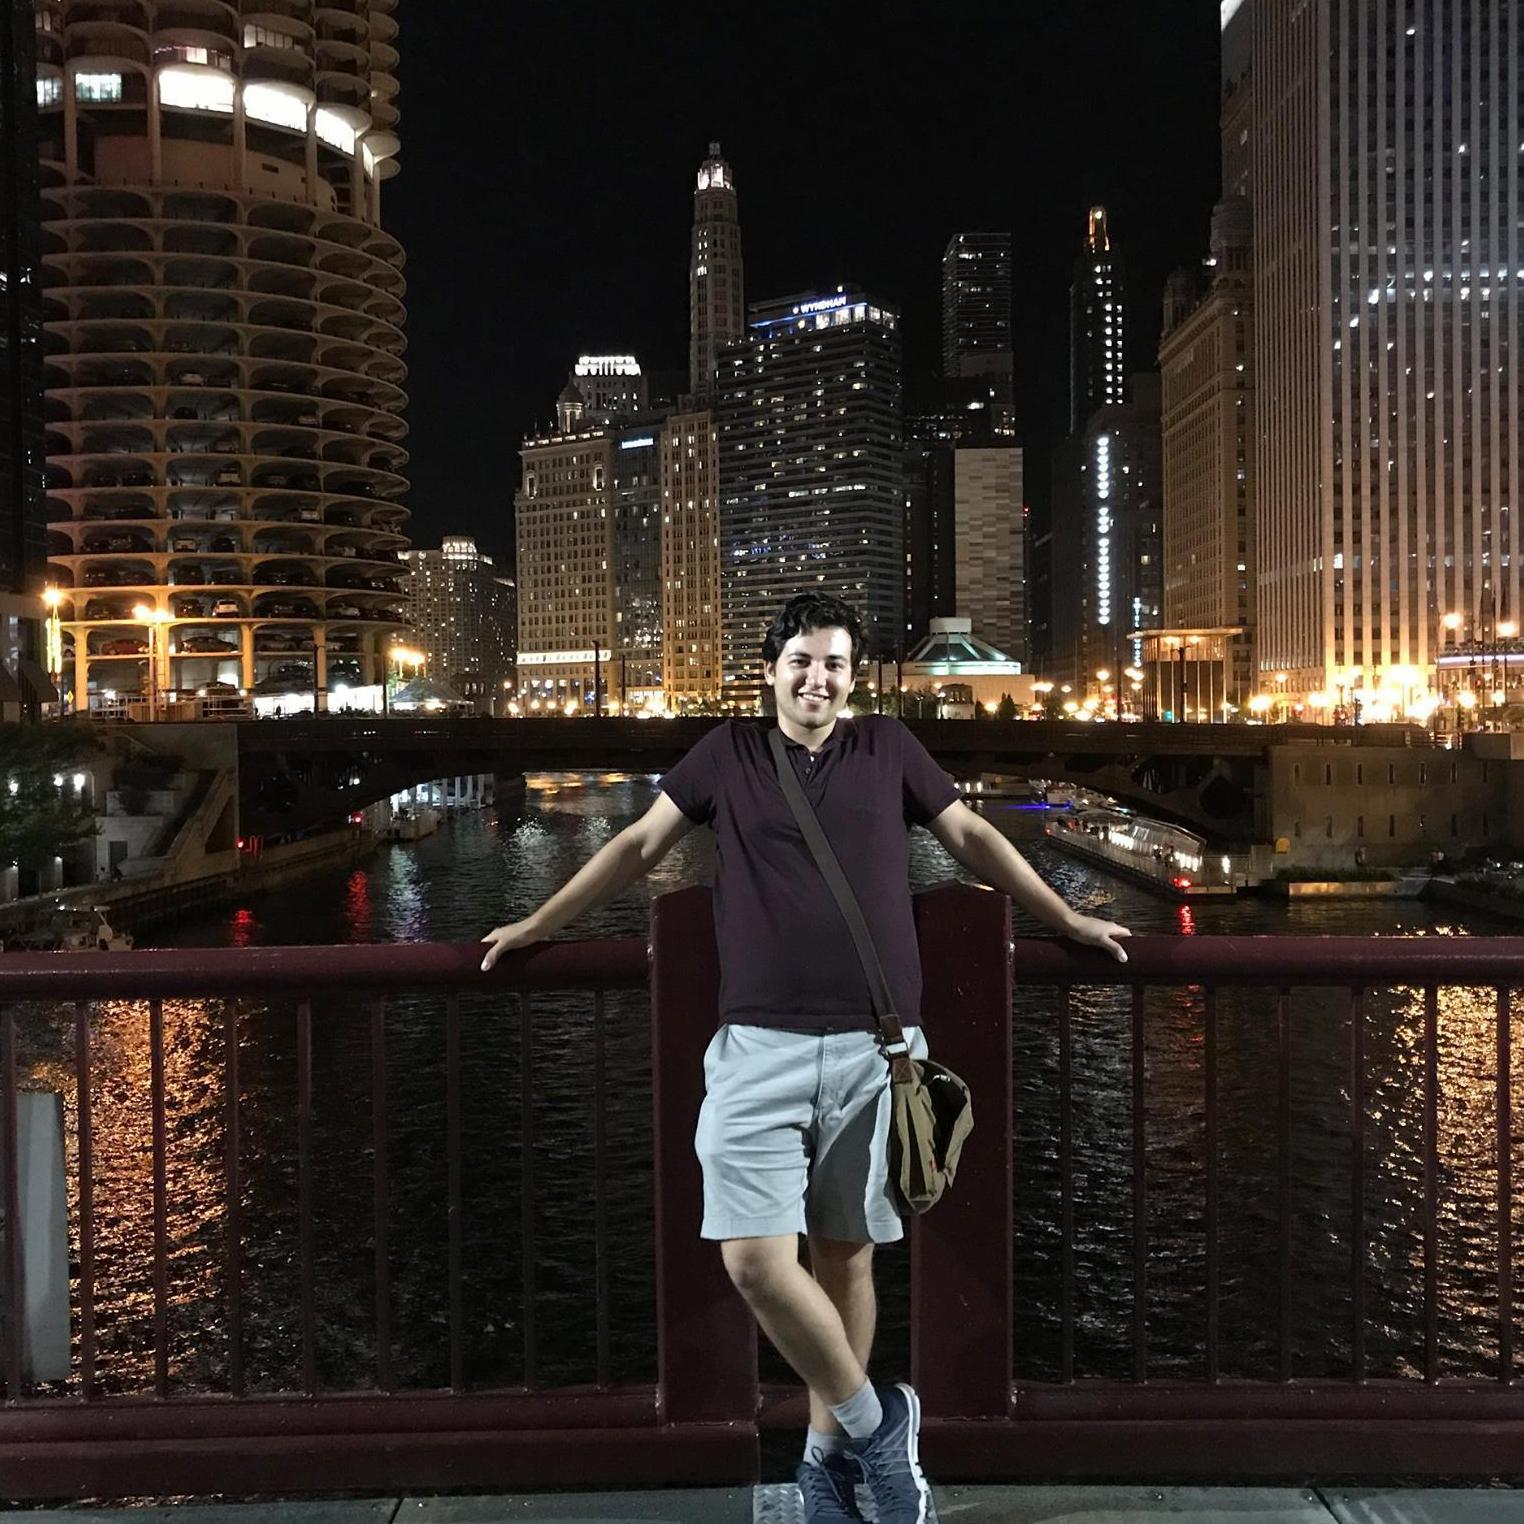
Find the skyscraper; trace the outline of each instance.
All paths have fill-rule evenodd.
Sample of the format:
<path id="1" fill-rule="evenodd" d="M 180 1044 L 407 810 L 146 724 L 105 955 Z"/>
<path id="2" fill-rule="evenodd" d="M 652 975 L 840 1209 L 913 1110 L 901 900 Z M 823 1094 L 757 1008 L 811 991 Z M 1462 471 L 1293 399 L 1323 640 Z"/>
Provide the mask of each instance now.
<path id="1" fill-rule="evenodd" d="M 966 402 L 976 401 L 991 409 L 991 430 L 996 436 L 1014 435 L 1014 359 L 1011 321 L 1012 239 L 1008 232 L 967 232 L 953 235 L 944 252 L 942 270 L 942 355 L 944 379 L 963 383 Z"/>
<path id="2" fill-rule="evenodd" d="M 893 651 L 902 628 L 904 587 L 904 501 L 901 450 L 901 362 L 897 312 L 863 292 L 841 286 L 831 293 L 805 293 L 752 306 L 747 340 L 725 352 L 716 414 L 720 433 L 720 550 L 725 700 L 748 708 L 759 695 L 759 648 L 768 623 L 788 597 L 812 587 L 847 598 L 864 616 L 870 651 Z"/>
<path id="3" fill-rule="evenodd" d="M 732 172 L 715 141 L 697 173 L 689 268 L 690 310 L 690 388 L 694 398 L 704 402 L 712 397 L 719 352 L 742 337 L 745 317 L 743 267 L 737 196 Z"/>
<path id="4" fill-rule="evenodd" d="M 1253 300 L 1248 203 L 1237 195 L 1219 203 L 1213 214 L 1209 289 L 1199 296 L 1167 302 L 1161 347 L 1164 598 L 1163 627 L 1177 636 L 1194 634 L 1204 652 L 1222 652 L 1222 677 L 1214 686 L 1241 709 L 1257 687 L 1252 641 L 1255 554 L 1253 512 Z M 1163 652 L 1155 650 L 1144 661 L 1161 659 Z M 1239 637 L 1224 634 L 1230 628 L 1244 631 Z"/>
<path id="5" fill-rule="evenodd" d="M 735 178 L 713 142 L 698 171 L 689 262 L 690 318 L 689 353 L 689 393 L 661 429 L 659 448 L 661 595 L 661 683 L 667 709 L 675 713 L 717 703 L 722 684 L 719 546 L 719 436 L 712 408 L 720 353 L 744 334 L 744 277 Z"/>
<path id="6" fill-rule="evenodd" d="M 521 452 L 521 486 L 515 497 L 518 607 L 518 678 L 520 703 L 534 710 L 592 706 L 607 689 L 616 631 L 615 553 L 611 507 L 615 433 L 612 427 L 570 418 L 563 403 L 560 428 L 554 433 L 525 439 Z"/>
<path id="7" fill-rule="evenodd" d="M 349 0 L 340 8 L 289 0 L 242 21 L 228 4 L 152 5 L 145 0 L 44 0 L 35 8 L 47 306 L 51 574 L 67 594 L 65 627 L 78 706 L 118 694 L 226 683 L 247 689 L 289 674 L 296 690 L 381 682 L 389 636 L 404 624 L 398 551 L 406 545 L 402 248 L 381 227 L 382 182 L 397 171 L 396 0 Z"/>
<path id="8" fill-rule="evenodd" d="M 954 504 L 955 600 L 958 615 L 971 620 L 974 632 L 1013 661 L 1027 661 L 1023 452 L 1012 444 L 991 447 L 961 446 L 952 451 Z"/>
<path id="9" fill-rule="evenodd" d="M 667 709 L 675 714 L 717 702 L 722 687 L 718 437 L 713 411 L 706 408 L 674 414 L 667 419 L 660 437 L 662 686 Z"/>
<path id="10" fill-rule="evenodd" d="M 43 443 L 42 312 L 33 22 L 29 9 L 12 5 L 0 19 L 0 357 L 0 669 L 0 716 L 15 719 L 53 697 L 37 663 L 45 546 Z"/>
<path id="11" fill-rule="evenodd" d="M 42 305 L 33 27 L 31 14 L 12 6 L 0 24 L 0 205 L 6 209 L 0 220 L 0 428 L 0 481 L 3 485 L 4 514 L 0 519 L 0 590 L 13 592 L 40 591 L 45 539 L 42 400 Z"/>
<path id="12" fill-rule="evenodd" d="M 1231 32 L 1247 24 L 1255 297 L 1259 665 L 1289 673 L 1289 695 L 1316 704 L 1342 688 L 1369 719 L 1413 708 L 1424 685 L 1439 686 L 1442 658 L 1491 645 L 1521 620 L 1521 350 L 1524 256 L 1519 215 L 1524 136 L 1524 18 L 1518 3 L 1460 0 L 1397 5 L 1388 0 L 1315 0 L 1295 6 L 1249 1 L 1224 8 Z"/>
<path id="13" fill-rule="evenodd" d="M 517 665 L 520 703 L 543 709 L 614 703 L 645 707 L 658 704 L 661 692 L 663 621 L 662 603 L 661 436 L 665 419 L 636 407 L 645 394 L 638 362 L 627 355 L 615 367 L 596 357 L 582 357 L 557 404 L 557 430 L 523 441 L 521 486 L 515 498 L 519 634 Z M 610 385 L 598 407 L 589 406 L 578 385 L 601 378 Z"/>
<path id="14" fill-rule="evenodd" d="M 1120 258 L 1112 247 L 1104 206 L 1089 209 L 1084 246 L 1075 261 L 1071 287 L 1070 330 L 1071 433 L 1081 430 L 1094 409 L 1126 401 L 1125 340 L 1125 280 Z"/>
<path id="15" fill-rule="evenodd" d="M 473 537 L 444 536 L 440 549 L 414 549 L 401 553 L 407 568 L 408 615 L 415 645 L 426 654 L 428 674 L 474 702 L 483 714 L 505 713 L 505 701 L 513 696 L 511 688 L 516 638 L 516 611 L 513 581 L 498 575 L 491 558 L 480 552 Z"/>
<path id="16" fill-rule="evenodd" d="M 1080 696 L 1110 680 L 1115 688 L 1125 668 L 1142 658 L 1142 641 L 1128 637 L 1161 623 L 1163 588 L 1161 531 L 1159 377 L 1144 372 L 1129 379 L 1130 401 L 1096 409 L 1055 454 L 1053 526 L 1053 677 L 1070 684 Z"/>

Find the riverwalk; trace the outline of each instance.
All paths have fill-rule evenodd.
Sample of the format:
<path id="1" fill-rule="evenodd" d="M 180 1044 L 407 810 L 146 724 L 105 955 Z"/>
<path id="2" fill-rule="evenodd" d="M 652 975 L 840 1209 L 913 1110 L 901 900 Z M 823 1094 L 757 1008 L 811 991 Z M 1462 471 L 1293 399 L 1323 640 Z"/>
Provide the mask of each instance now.
<path id="1" fill-rule="evenodd" d="M 1524 1524 L 1524 1492 L 1504 1489 L 1166 1487 L 1130 1485 L 958 1486 L 937 1489 L 931 1524 L 1147 1524 L 1163 1519 L 1185 1524 Z M 765 1486 L 756 1488 L 692 1489 L 618 1493 L 503 1494 L 497 1496 L 278 1501 L 251 1503 L 185 1503 L 149 1508 L 73 1508 L 48 1510 L 80 1524 L 234 1524 L 754 1524 L 796 1524 L 802 1517 L 793 1487 Z"/>

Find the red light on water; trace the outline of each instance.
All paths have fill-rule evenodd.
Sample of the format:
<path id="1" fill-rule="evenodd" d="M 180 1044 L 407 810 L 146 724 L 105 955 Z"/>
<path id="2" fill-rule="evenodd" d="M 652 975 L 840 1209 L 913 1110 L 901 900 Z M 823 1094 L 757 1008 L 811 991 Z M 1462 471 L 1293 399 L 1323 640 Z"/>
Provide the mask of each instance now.
<path id="1" fill-rule="evenodd" d="M 229 944 L 237 947 L 248 946 L 254 941 L 258 928 L 258 923 L 253 910 L 246 907 L 236 910 L 230 918 L 228 936 Z"/>
<path id="2" fill-rule="evenodd" d="M 1177 916 L 1180 935 L 1196 935 L 1197 928 L 1192 907 L 1186 903 L 1177 907 Z"/>

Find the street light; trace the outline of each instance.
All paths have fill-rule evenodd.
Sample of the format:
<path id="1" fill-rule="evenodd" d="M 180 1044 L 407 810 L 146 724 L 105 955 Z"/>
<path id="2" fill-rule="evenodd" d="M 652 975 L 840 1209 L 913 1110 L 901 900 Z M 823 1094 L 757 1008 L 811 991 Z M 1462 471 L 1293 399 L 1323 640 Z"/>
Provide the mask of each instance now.
<path id="1" fill-rule="evenodd" d="M 425 654 L 414 649 L 394 644 L 389 649 L 383 677 L 383 715 L 388 717 L 393 662 L 397 667 L 399 678 L 405 665 L 420 668 L 426 661 Z"/>
<path id="2" fill-rule="evenodd" d="M 167 635 L 165 628 L 173 617 L 168 611 L 139 602 L 132 609 L 132 618 L 145 626 L 148 648 L 148 716 L 150 721 L 157 720 L 158 700 L 158 681 L 159 667 L 158 658 L 161 634 Z M 166 655 L 164 677 L 168 678 Z"/>

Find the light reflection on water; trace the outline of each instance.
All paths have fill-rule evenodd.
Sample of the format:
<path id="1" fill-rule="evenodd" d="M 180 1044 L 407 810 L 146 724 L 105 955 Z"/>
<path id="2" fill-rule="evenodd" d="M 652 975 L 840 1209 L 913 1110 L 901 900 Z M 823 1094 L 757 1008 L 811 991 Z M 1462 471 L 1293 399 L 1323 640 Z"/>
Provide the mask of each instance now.
<path id="1" fill-rule="evenodd" d="M 525 1261 L 534 1276 L 542 1384 L 588 1380 L 592 1375 L 591 1052 L 587 995 L 535 996 L 528 1141 L 538 1168 L 534 1252 L 525 1255 L 518 1168 L 524 1146 L 517 1000 L 487 994 L 462 1000 L 467 1376 L 476 1385 L 520 1381 Z M 562 774 L 541 780 L 521 817 L 458 816 L 426 841 L 382 848 L 368 864 L 180 927 L 160 940 L 184 946 L 467 939 L 532 909 L 653 796 L 650 778 Z M 227 1388 L 224 1002 L 164 1002 L 171 1378 L 173 1389 Z M 1279 1254 L 1276 1024 L 1273 992 L 1225 991 L 1219 996 L 1221 1326 L 1223 1374 L 1272 1376 L 1277 1368 Z M 314 1241 L 321 1385 L 368 1385 L 375 1378 L 370 1025 L 359 1000 L 334 999 L 313 1011 Z M 1350 1371 L 1350 1168 L 1348 994 L 1305 990 L 1294 997 L 1291 1102 L 1295 1372 L 1339 1377 Z M 1130 1375 L 1132 1217 L 1130 995 L 1091 988 L 1072 996 L 1077 1374 Z M 1365 1029 L 1367 1373 L 1411 1375 L 1422 1370 L 1423 996 L 1416 989 L 1371 993 Z M 294 1389 L 301 1380 L 294 1006 L 273 1000 L 239 1005 L 245 1361 L 251 1390 Z M 142 1390 L 153 1381 L 153 1206 L 147 1005 L 104 1001 L 93 1010 L 99 1368 L 107 1390 Z M 1164 989 L 1147 995 L 1150 1374 L 1200 1375 L 1205 1311 L 1203 1020 L 1200 990 Z M 447 1377 L 443 1002 L 405 995 L 390 1002 L 387 1033 L 393 1354 L 399 1384 L 443 1384 Z M 1494 992 L 1442 990 L 1439 1094 L 1441 1351 L 1444 1375 L 1496 1375 Z M 1017 989 L 1017 1372 L 1044 1380 L 1057 1375 L 1060 1244 L 1057 1035 L 1052 991 Z M 1068 901 L 1146 932 L 1183 935 L 1266 934 L 1465 935 L 1467 927 L 1419 901 L 1164 901 L 1050 852 L 1039 839 L 1040 817 L 991 802 L 986 809 Z M 615 1380 L 649 1378 L 653 1365 L 648 1011 L 643 993 L 609 996 L 609 1200 Z M 708 833 L 693 833 L 648 879 L 572 929 L 580 936 L 644 935 L 650 896 L 708 878 L 713 856 Z M 29 1079 L 73 1094 L 69 1017 L 56 1010 L 23 1023 Z M 906 1255 L 884 1252 L 884 1370 L 906 1367 Z M 917 888 L 960 875 L 929 834 L 915 833 L 911 872 Z"/>

